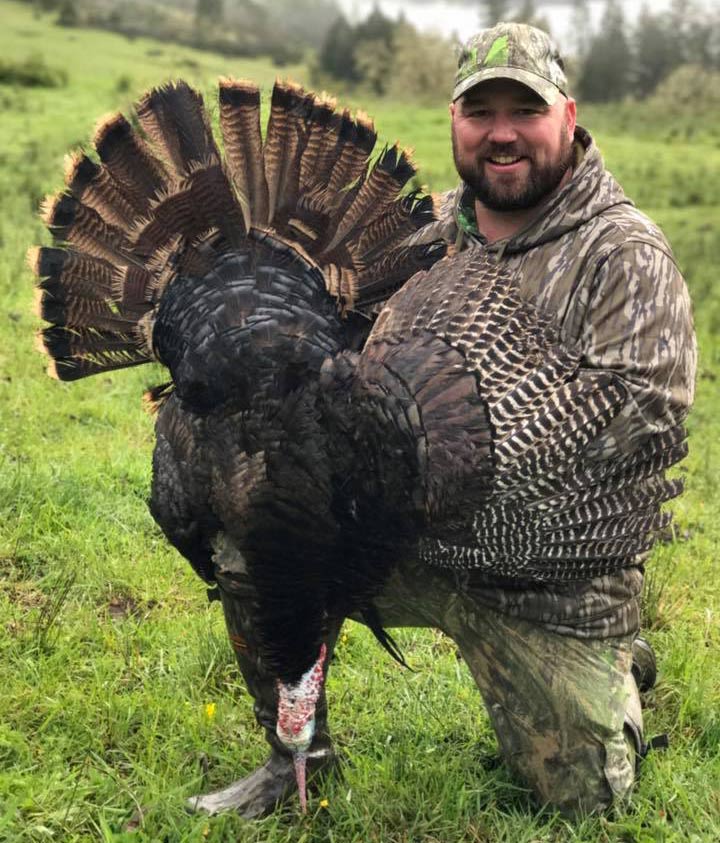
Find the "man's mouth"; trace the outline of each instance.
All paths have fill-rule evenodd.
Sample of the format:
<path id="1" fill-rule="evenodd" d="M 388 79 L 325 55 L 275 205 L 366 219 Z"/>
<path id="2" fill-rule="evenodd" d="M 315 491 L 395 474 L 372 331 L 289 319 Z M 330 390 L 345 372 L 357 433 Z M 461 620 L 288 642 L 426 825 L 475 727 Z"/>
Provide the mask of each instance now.
<path id="1" fill-rule="evenodd" d="M 493 155 L 487 157 L 486 161 L 492 168 L 501 170 L 504 169 L 512 169 L 518 166 L 521 162 L 525 160 L 524 156 L 514 155 Z"/>

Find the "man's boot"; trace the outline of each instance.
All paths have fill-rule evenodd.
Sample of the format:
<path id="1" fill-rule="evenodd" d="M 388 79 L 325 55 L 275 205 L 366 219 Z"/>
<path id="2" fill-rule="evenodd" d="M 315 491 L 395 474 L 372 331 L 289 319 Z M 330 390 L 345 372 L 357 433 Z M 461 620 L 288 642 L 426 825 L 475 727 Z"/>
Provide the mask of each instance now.
<path id="1" fill-rule="evenodd" d="M 269 813 L 280 803 L 297 791 L 296 781 L 292 756 L 276 735 L 277 698 L 275 677 L 268 674 L 259 658 L 248 609 L 254 599 L 253 587 L 235 564 L 228 564 L 227 556 L 223 555 L 225 564 L 219 565 L 216 572 L 228 633 L 249 692 L 254 700 L 254 710 L 257 721 L 265 730 L 266 738 L 271 748 L 270 756 L 264 764 L 244 778 L 219 791 L 191 798 L 189 802 L 191 808 L 213 814 L 227 810 L 234 810 L 247 819 L 260 817 Z M 327 704 L 324 686 L 316 707 L 316 733 L 307 755 L 308 779 L 331 768 L 336 760 L 327 726 Z M 325 640 L 329 663 L 341 624 L 337 622 L 327 633 Z"/>
<path id="2" fill-rule="evenodd" d="M 638 689 L 641 693 L 645 693 L 654 687 L 657 677 L 657 669 L 655 653 L 652 647 L 644 637 L 639 635 L 633 640 L 632 647 L 632 673 L 637 685 Z"/>

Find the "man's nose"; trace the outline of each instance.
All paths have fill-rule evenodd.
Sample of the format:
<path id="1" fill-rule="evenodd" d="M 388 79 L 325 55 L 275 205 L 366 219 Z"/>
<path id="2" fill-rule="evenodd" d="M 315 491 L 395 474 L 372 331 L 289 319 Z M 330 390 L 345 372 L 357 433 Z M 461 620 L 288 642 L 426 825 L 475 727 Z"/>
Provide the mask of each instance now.
<path id="1" fill-rule="evenodd" d="M 489 140 L 496 143 L 506 143 L 515 142 L 517 135 L 515 127 L 511 117 L 506 115 L 496 114 L 493 119 L 489 135 Z"/>

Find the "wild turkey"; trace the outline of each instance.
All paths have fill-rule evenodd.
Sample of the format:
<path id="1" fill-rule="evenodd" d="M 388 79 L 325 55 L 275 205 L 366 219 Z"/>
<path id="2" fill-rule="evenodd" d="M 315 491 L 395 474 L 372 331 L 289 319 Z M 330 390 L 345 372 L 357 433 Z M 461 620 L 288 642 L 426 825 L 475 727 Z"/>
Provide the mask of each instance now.
<path id="1" fill-rule="evenodd" d="M 275 84 L 265 140 L 260 134 L 260 92 L 252 83 L 221 79 L 219 118 L 226 157 L 218 151 L 200 95 L 181 82 L 152 90 L 136 105 L 137 130 L 119 113 L 99 125 L 94 142 L 100 164 L 81 152 L 71 159 L 64 192 L 47 203 L 44 216 L 57 245 L 33 250 L 30 260 L 39 280 L 39 314 L 50 324 L 41 335 L 53 375 L 64 381 L 156 360 L 168 367 L 171 380 L 147 393 L 158 410 L 151 511 L 168 538 L 208 583 L 215 579 L 214 552 L 225 542 L 242 556 L 257 597 L 252 609 L 263 661 L 278 681 L 277 735 L 294 754 L 301 800 L 304 808 L 304 752 L 312 741 L 314 708 L 325 677 L 323 632 L 329 620 L 361 614 L 386 648 L 399 658 L 391 638 L 380 627 L 372 602 L 399 556 L 414 553 L 431 565 L 477 567 L 505 575 L 544 580 L 583 579 L 631 564 L 667 522 L 658 505 L 680 491 L 680 482 L 664 480 L 663 471 L 686 453 L 681 429 L 657 437 L 630 456 L 593 463 L 583 453 L 623 406 L 624 390 L 610 373 L 581 371 L 579 352 L 563 346 L 553 319 L 519 298 L 511 278 L 475 250 L 446 258 L 444 244 L 414 245 L 410 236 L 433 217 L 433 199 L 401 191 L 415 171 L 406 153 L 393 145 L 368 164 L 376 139 L 370 123 L 290 84 Z M 371 316 L 398 287 L 374 324 Z"/>

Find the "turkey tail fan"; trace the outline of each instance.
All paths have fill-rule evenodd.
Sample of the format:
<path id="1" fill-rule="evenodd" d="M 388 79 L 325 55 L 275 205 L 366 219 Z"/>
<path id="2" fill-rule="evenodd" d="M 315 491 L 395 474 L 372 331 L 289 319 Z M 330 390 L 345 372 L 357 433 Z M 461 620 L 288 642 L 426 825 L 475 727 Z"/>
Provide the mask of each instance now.
<path id="1" fill-rule="evenodd" d="M 32 250 L 29 261 L 39 280 L 39 315 L 51 324 L 40 336 L 58 377 L 71 379 L 154 360 L 152 337 L 155 314 L 166 291 L 178 277 L 204 279 L 229 250 L 254 255 L 266 232 L 281 264 L 286 261 L 288 248 L 309 271 L 321 270 L 326 289 L 348 321 L 348 342 L 357 343 L 358 323 L 349 314 L 389 295 L 417 269 L 432 265 L 444 249 L 405 245 L 406 238 L 434 217 L 433 199 L 400 194 L 414 170 L 407 154 L 395 146 L 385 150 L 373 164 L 369 163 L 377 134 L 363 114 L 353 119 L 347 110 L 338 110 L 330 98 L 309 93 L 293 83 L 277 82 L 273 91 L 266 140 L 261 139 L 259 88 L 251 82 L 222 79 L 219 86 L 219 111 L 224 157 L 220 153 L 200 94 L 182 81 L 165 84 L 140 97 L 132 120 L 118 113 L 101 120 L 94 134 L 94 153 L 76 152 L 67 159 L 65 190 L 45 203 L 42 214 L 54 240 L 53 247 Z"/>
<path id="2" fill-rule="evenodd" d="M 232 193 L 221 164 L 211 163 L 205 166 L 199 165 L 192 170 L 152 205 L 147 219 L 138 220 L 132 231 L 132 238 L 136 254 L 148 261 L 157 251 L 173 241 L 179 234 L 188 244 L 210 231 L 220 231 L 229 245 L 237 246 L 242 242 L 245 235 L 243 214 Z"/>

